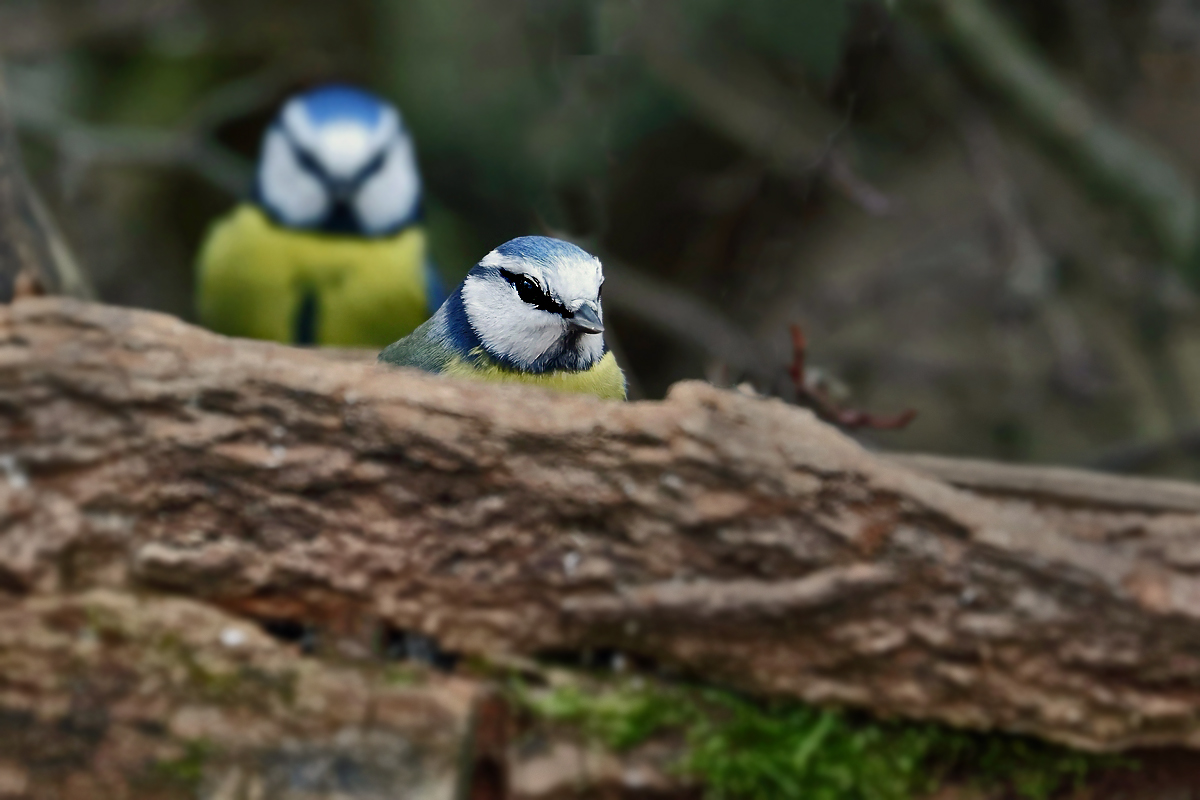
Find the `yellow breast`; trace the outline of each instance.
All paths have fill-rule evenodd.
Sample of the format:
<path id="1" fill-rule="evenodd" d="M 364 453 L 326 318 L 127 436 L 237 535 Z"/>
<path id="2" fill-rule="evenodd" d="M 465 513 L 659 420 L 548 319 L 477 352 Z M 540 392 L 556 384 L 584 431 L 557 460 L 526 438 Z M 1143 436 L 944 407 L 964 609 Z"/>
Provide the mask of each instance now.
<path id="1" fill-rule="evenodd" d="M 504 368 L 484 357 L 472 362 L 457 356 L 445 365 L 442 371 L 450 375 L 493 381 L 528 384 L 558 391 L 591 394 L 603 399 L 626 400 L 626 386 L 624 376 L 612 352 L 608 352 L 594 366 L 587 370 L 574 372 L 561 371 L 535 374 L 519 372 Z M 481 352 L 477 351 L 471 355 L 480 356 Z"/>
<path id="2" fill-rule="evenodd" d="M 415 225 L 391 237 L 372 239 L 299 231 L 274 225 L 258 207 L 244 204 L 213 227 L 201 252 L 198 265 L 198 313 L 203 324 L 224 334 L 291 342 L 300 306 L 307 301 L 314 306 L 316 342 L 323 345 L 381 347 L 408 334 L 428 316 L 426 272 L 427 245 L 424 231 Z"/>

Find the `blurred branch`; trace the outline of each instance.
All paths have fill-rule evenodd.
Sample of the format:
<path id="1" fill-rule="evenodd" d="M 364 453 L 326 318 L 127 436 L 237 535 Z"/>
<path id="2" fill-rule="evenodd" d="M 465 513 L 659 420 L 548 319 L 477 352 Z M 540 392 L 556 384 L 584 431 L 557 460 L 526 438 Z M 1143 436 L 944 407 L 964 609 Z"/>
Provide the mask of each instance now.
<path id="1" fill-rule="evenodd" d="M 1016 182 L 1012 179 L 1004 162 L 1003 144 L 992 123 L 982 111 L 971 109 L 962 114 L 962 134 L 969 163 L 979 185 L 1001 239 L 1006 271 L 1006 288 L 1011 295 L 1025 303 L 1036 303 L 1044 300 L 1052 288 L 1054 259 L 1043 245 L 1033 228 Z"/>
<path id="2" fill-rule="evenodd" d="M 1177 457 L 1195 458 L 1200 455 L 1200 428 L 1189 428 L 1165 438 L 1150 440 L 1140 439 L 1113 445 L 1080 461 L 1080 466 L 1090 469 L 1122 473 L 1143 471 L 1168 458 Z"/>
<path id="3" fill-rule="evenodd" d="M 1100 199 L 1125 205 L 1149 234 L 1165 257 L 1193 272 L 1198 252 L 1197 197 L 1191 181 L 1174 165 L 1150 148 L 1104 119 L 1099 112 L 1066 85 L 1052 69 L 985 0 L 892 0 L 891 4 L 923 27 L 929 34 L 941 40 L 955 53 L 963 67 L 997 96 L 1028 133 Z"/>
<path id="4" fill-rule="evenodd" d="M 783 371 L 763 352 L 763 347 L 758 341 L 720 311 L 704 301 L 606 254 L 601 254 L 606 278 L 603 296 L 607 305 L 636 319 L 643 324 L 688 347 L 701 350 L 712 359 L 725 365 L 741 377 L 748 376 L 759 381 L 769 390 Z M 543 234 L 573 242 L 593 252 L 597 250 L 596 242 L 582 240 L 564 231 L 555 229 L 542 222 Z"/>
<path id="5" fill-rule="evenodd" d="M 221 85 L 202 98 L 186 117 L 184 126 L 197 135 L 212 135 L 221 126 L 235 119 L 254 113 L 273 103 L 296 78 L 296 74 L 306 67 L 299 61 L 291 70 L 270 68 Z"/>
<path id="6" fill-rule="evenodd" d="M 870 214 L 881 215 L 891 212 L 892 203 L 886 196 L 855 173 L 846 157 L 837 149 L 836 141 L 846 124 L 817 103 L 781 83 L 750 58 L 727 48 L 707 47 L 701 59 L 679 40 L 678 33 L 682 28 L 662 5 L 645 5 L 646 17 L 631 40 L 651 74 L 682 98 L 711 126 L 743 146 L 747 151 L 767 162 L 774 172 L 787 179 L 809 179 L 815 172 L 824 176 L 834 188 Z"/>
<path id="7" fill-rule="evenodd" d="M 605 299 L 612 307 L 637 319 L 642 323 L 686 345 L 700 349 L 713 358 L 729 366 L 733 371 L 764 382 L 769 388 L 780 373 L 779 367 L 763 354 L 762 345 L 719 311 L 708 304 L 638 270 L 606 257 L 603 265 L 608 279 L 605 286 Z"/>
<path id="8" fill-rule="evenodd" d="M 250 171 L 243 161 L 219 146 L 193 138 L 190 133 L 92 125 L 68 119 L 64 116 L 22 113 L 18 120 L 22 128 L 51 140 L 67 162 L 69 173 L 83 173 L 96 164 L 182 168 L 189 170 L 223 192 L 238 195 L 245 191 Z"/>
<path id="9" fill-rule="evenodd" d="M 807 343 L 799 326 L 792 325 L 793 361 L 786 370 L 770 357 L 770 350 L 717 309 L 679 289 L 609 257 L 602 260 L 607 277 L 605 299 L 615 309 L 636 318 L 640 322 L 687 346 L 700 349 L 711 358 L 728 368 L 734 380 L 750 377 L 766 393 L 772 394 L 779 390 L 778 380 L 786 374 L 790 377 L 798 403 L 813 410 L 821 419 L 849 430 L 865 428 L 883 430 L 905 428 L 917 414 L 910 409 L 893 416 L 878 416 L 840 406 L 831 396 L 827 383 L 828 377 L 807 365 Z"/>
<path id="10" fill-rule="evenodd" d="M 22 169 L 18 142 L 7 116 L 7 97 L 0 79 L 0 302 L 9 302 L 22 294 L 59 293 L 82 297 L 91 296 L 91 289 L 61 236 Z"/>
<path id="11" fill-rule="evenodd" d="M 75 120 L 55 109 L 18 97 L 13 104 L 14 117 L 21 128 L 51 141 L 67 163 L 69 174 L 84 173 L 96 163 L 187 169 L 223 192 L 236 196 L 244 194 L 253 173 L 246 161 L 217 143 L 212 134 L 224 123 L 258 109 L 271 102 L 287 82 L 286 75 L 269 71 L 222 86 L 200 102 L 177 130 L 92 125 Z"/>
<path id="12" fill-rule="evenodd" d="M 1110 476 L 1068 467 L 1048 465 L 1016 464 L 915 453 L 888 453 L 884 458 L 905 468 L 926 474 L 957 487 L 993 498 L 1016 497 L 1037 498 L 1040 509 L 1050 505 L 1078 509 L 1091 505 L 1101 507 L 1156 508 L 1164 512 L 1200 513 L 1200 495 L 1195 484 L 1190 482 Z"/>
<path id="13" fill-rule="evenodd" d="M 969 105 L 961 115 L 962 134 L 971 168 L 981 189 L 1000 240 L 1007 295 L 1006 300 L 1018 310 L 1031 312 L 1037 316 L 1053 349 L 1057 376 L 1063 385 L 1078 396 L 1093 398 L 1104 388 L 1089 341 L 1071 307 L 1056 296 L 1054 256 L 1042 242 L 1028 213 L 1025 200 L 1006 163 L 1004 145 L 992 122 L 984 112 Z"/>
<path id="14" fill-rule="evenodd" d="M 10 58 L 30 58 L 65 50 L 87 39 L 150 27 L 174 18 L 193 8 L 193 0 L 90 0 L 71 4 L 43 2 L 0 6 L 0 54 Z"/>
<path id="15" fill-rule="evenodd" d="M 868 182 L 856 173 L 844 154 L 836 149 L 830 151 L 825 158 L 823 164 L 825 176 L 836 189 L 866 212 L 875 216 L 886 216 L 894 210 L 894 202 L 879 189 Z"/>

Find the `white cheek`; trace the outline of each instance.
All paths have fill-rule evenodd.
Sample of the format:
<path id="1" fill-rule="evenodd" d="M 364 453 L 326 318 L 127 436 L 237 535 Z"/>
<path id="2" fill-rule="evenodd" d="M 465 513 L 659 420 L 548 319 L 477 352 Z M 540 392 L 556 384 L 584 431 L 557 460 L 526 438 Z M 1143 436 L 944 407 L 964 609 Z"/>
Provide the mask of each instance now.
<path id="1" fill-rule="evenodd" d="M 493 352 L 523 363 L 532 362 L 552 348 L 563 335 L 565 324 L 555 316 L 539 310 L 520 300 L 508 285 L 469 276 L 463 287 L 463 296 L 469 322 L 486 346 Z"/>
<path id="2" fill-rule="evenodd" d="M 361 224 L 369 232 L 374 233 L 384 231 L 396 226 L 412 215 L 419 198 L 421 186 L 420 178 L 413 154 L 411 142 L 404 140 L 393 143 L 383 167 L 361 186 L 353 203 Z"/>
<path id="3" fill-rule="evenodd" d="M 325 188 L 318 180 L 303 169 L 297 161 L 289 145 L 277 131 L 268 134 L 260 164 L 260 189 L 264 203 L 285 223 L 298 226 L 311 225 L 321 220 L 327 212 L 330 204 Z"/>

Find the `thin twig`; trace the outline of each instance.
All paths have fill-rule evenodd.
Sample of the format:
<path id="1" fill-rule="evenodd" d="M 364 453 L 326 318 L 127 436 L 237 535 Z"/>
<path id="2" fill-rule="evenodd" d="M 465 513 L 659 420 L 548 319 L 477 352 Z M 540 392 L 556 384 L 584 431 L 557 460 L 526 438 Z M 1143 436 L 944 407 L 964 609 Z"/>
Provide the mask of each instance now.
<path id="1" fill-rule="evenodd" d="M 86 298 L 92 295 L 91 287 L 23 169 L 19 144 L 8 115 L 9 97 L 0 81 L 0 302 L 39 293 L 61 293 Z"/>
<path id="2" fill-rule="evenodd" d="M 844 153 L 835 149 L 828 154 L 821 165 L 823 173 L 833 186 L 845 197 L 869 214 L 879 217 L 887 216 L 895 212 L 897 205 L 893 199 L 879 189 L 862 178 L 851 166 Z"/>
<path id="3" fill-rule="evenodd" d="M 858 410 L 839 407 L 828 395 L 824 388 L 808 379 L 806 366 L 807 352 L 807 340 L 800 325 L 793 324 L 790 328 L 793 348 L 793 359 L 788 371 L 795 388 L 797 403 L 810 408 L 820 419 L 845 429 L 895 430 L 904 428 L 913 421 L 918 413 L 911 408 L 895 415 L 881 416 Z"/>
<path id="4" fill-rule="evenodd" d="M 755 381 L 771 395 L 777 391 L 781 374 L 778 362 L 765 355 L 763 345 L 720 312 L 703 301 L 612 258 L 604 257 L 604 268 L 607 277 L 605 299 L 612 306 L 681 343 L 701 350 L 714 360 Z M 839 406 L 819 381 L 809 379 L 806 366 L 807 347 L 802 328 L 794 324 L 791 328 L 793 355 L 787 372 L 795 389 L 797 402 L 810 408 L 822 419 L 847 430 L 864 429 L 889 430 L 905 428 L 918 413 L 912 409 L 893 416 L 881 416 Z M 544 233 L 571 241 L 569 235 L 543 224 Z M 575 241 L 591 250 L 596 250 L 594 243 Z"/>

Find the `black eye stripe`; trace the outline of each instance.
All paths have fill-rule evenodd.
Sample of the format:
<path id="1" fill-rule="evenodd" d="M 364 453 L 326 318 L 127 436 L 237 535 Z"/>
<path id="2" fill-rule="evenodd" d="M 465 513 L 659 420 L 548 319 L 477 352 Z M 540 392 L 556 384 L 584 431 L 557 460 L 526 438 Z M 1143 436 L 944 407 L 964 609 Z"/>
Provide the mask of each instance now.
<path id="1" fill-rule="evenodd" d="M 325 172 L 321 164 L 312 153 L 302 147 L 296 146 L 294 149 L 300 166 L 315 177 L 325 179 Z"/>
<path id="2" fill-rule="evenodd" d="M 286 127 L 279 127 L 280 131 L 289 144 L 298 162 L 303 169 L 324 182 L 330 179 L 318 157 L 308 149 L 299 143 Z M 350 181 L 355 186 L 360 185 L 381 170 L 385 164 L 389 155 L 388 149 L 384 149 L 373 157 Z"/>
<path id="3" fill-rule="evenodd" d="M 541 310 L 567 317 L 572 316 L 572 312 L 556 300 L 549 296 L 536 281 L 528 276 L 512 272 L 501 268 L 500 273 L 516 290 L 521 300 Z"/>
<path id="4" fill-rule="evenodd" d="M 387 149 L 377 154 L 368 164 L 363 167 L 355 178 L 356 183 L 361 184 L 381 170 L 386 162 L 388 154 Z"/>

